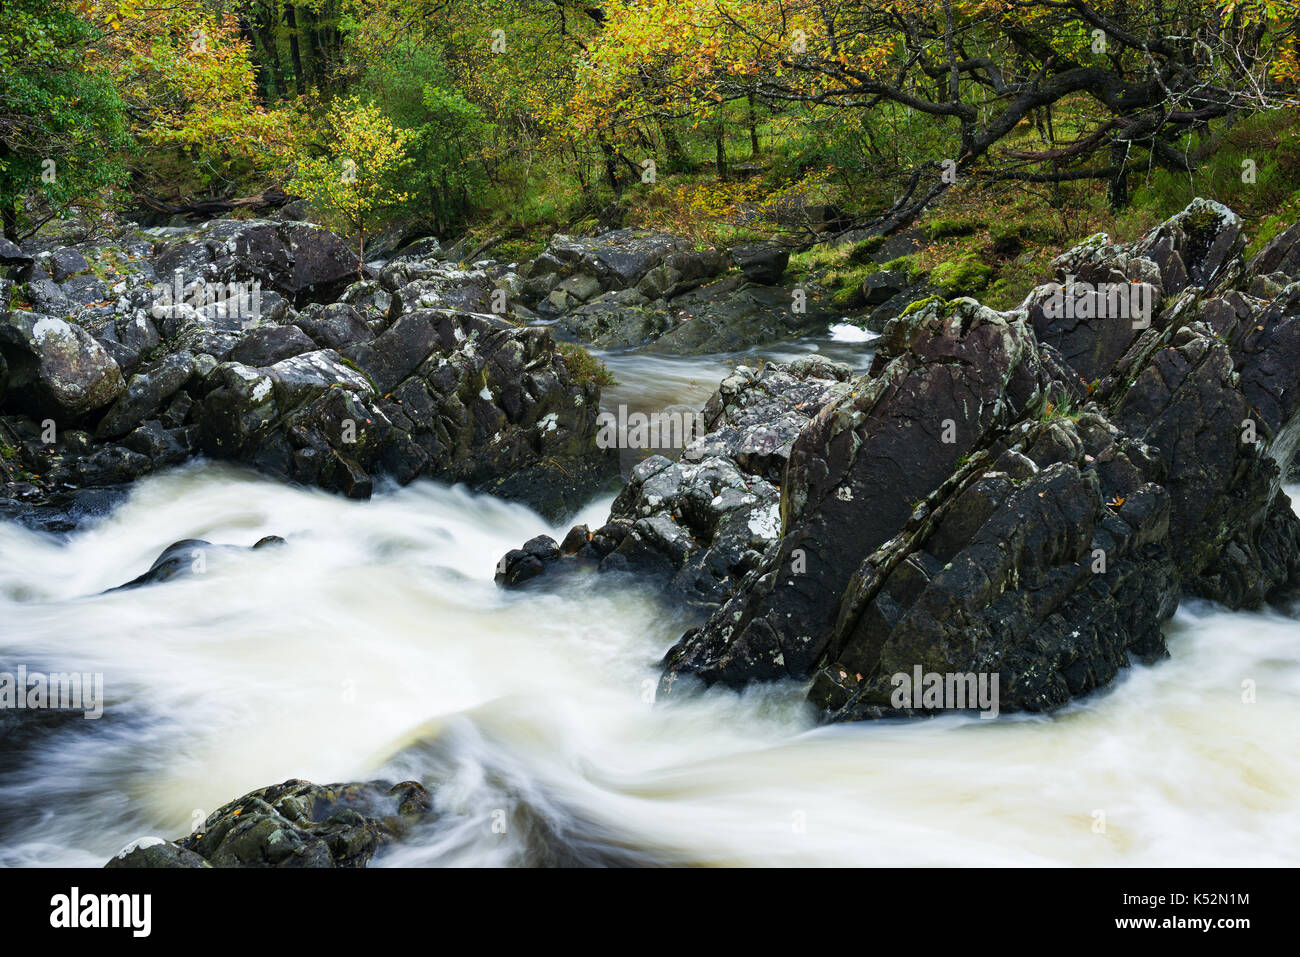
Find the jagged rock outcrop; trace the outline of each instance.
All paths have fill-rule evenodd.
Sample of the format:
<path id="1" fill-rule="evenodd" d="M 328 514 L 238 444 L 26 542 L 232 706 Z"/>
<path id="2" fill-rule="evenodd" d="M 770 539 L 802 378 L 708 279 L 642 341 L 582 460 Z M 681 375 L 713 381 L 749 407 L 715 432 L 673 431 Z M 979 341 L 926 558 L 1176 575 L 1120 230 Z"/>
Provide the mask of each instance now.
<path id="1" fill-rule="evenodd" d="M 329 868 L 364 868 L 376 852 L 422 823 L 436 820 L 430 793 L 413 780 L 393 785 L 384 781 L 323 785 L 292 779 L 281 784 L 253 791 L 213 812 L 195 832 L 171 842 L 149 837 L 131 843 L 105 865 L 110 868 L 194 868 L 217 867 Z"/>
<path id="2" fill-rule="evenodd" d="M 696 682 L 740 686 L 752 680 L 812 677 L 811 699 L 831 721 L 938 710 L 894 697 L 897 673 L 997 674 L 1002 710 L 1049 710 L 1112 680 L 1131 655 L 1150 661 L 1166 653 L 1160 627 L 1186 592 L 1236 607 L 1253 607 L 1296 582 L 1300 566 L 1300 526 L 1279 486 L 1299 439 L 1300 342 L 1295 335 L 1296 292 L 1265 303 L 1229 286 L 1248 277 L 1237 218 L 1220 205 L 1200 200 L 1137 243 L 1117 247 L 1096 236 L 1056 261 L 1063 276 L 1074 276 L 1095 305 L 1116 286 L 1152 285 L 1153 312 L 1136 319 L 1109 306 L 1065 312 L 1041 308 L 1057 289 L 1036 289 L 1021 309 L 997 314 L 969 300 L 926 302 L 888 325 L 871 371 L 816 416 L 795 440 L 781 490 L 782 537 L 716 613 L 668 652 L 661 692 L 669 696 Z"/>
<path id="3" fill-rule="evenodd" d="M 609 520 L 595 531 L 576 525 L 559 545 L 543 535 L 506 554 L 498 564 L 497 581 L 508 587 L 515 587 L 554 568 L 594 565 L 601 571 L 628 571 L 659 578 L 673 598 L 699 610 L 715 607 L 774 542 L 779 528 L 777 488 L 797 434 L 818 410 L 850 390 L 851 369 L 814 355 L 791 363 L 737 368 L 708 400 L 702 413 L 706 433 L 686 446 L 676 462 L 659 453 L 640 462 L 612 506 Z"/>

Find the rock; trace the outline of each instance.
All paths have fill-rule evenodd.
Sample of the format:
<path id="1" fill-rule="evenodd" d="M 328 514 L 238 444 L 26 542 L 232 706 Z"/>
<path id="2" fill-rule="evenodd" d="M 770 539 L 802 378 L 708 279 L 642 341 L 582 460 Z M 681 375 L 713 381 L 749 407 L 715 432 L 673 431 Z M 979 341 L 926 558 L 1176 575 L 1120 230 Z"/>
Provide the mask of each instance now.
<path id="1" fill-rule="evenodd" d="M 247 462 L 274 476 L 365 498 L 378 472 L 405 483 L 423 475 L 460 482 L 507 497 L 521 499 L 555 516 L 578 506 L 611 475 L 615 462 L 595 446 L 599 389 L 592 383 L 574 383 L 549 334 L 491 317 L 443 310 L 421 310 L 404 314 L 376 339 L 352 346 L 345 357 L 326 349 L 310 352 L 258 369 L 238 363 L 224 363 L 205 380 L 206 391 L 195 419 L 205 454 Z"/>
<path id="2" fill-rule="evenodd" d="M 747 474 L 759 476 L 776 485 L 781 484 L 795 439 L 813 416 L 835 398 L 848 394 L 852 373 L 850 367 L 813 354 L 786 364 L 768 364 L 757 370 L 742 365 L 726 378 L 706 403 L 703 413 L 708 431 L 683 451 L 683 462 L 697 462 L 719 455 L 732 461 Z"/>
<path id="3" fill-rule="evenodd" d="M 603 291 L 600 281 L 593 276 L 581 273 L 577 273 L 559 283 L 556 290 L 574 298 L 581 302 L 586 302 Z"/>
<path id="4" fill-rule="evenodd" d="M 127 434 L 147 418 L 155 416 L 174 395 L 191 379 L 197 368 L 193 354 L 186 352 L 179 352 L 165 358 L 150 370 L 133 376 L 122 394 L 108 410 L 100 421 L 95 433 L 98 439 L 117 439 Z"/>
<path id="5" fill-rule="evenodd" d="M 155 469 L 179 464 L 189 457 L 194 449 L 194 430 L 187 428 L 165 428 L 159 420 L 149 420 L 144 422 L 122 439 L 122 446 L 132 452 L 145 456 Z"/>
<path id="6" fill-rule="evenodd" d="M 547 250 L 552 257 L 571 271 L 585 273 L 595 278 L 607 289 L 621 289 L 633 287 L 652 269 L 660 264 L 672 253 L 689 250 L 689 242 L 681 237 L 638 230 L 623 229 L 605 233 L 598 237 L 573 239 L 557 234 Z"/>
<path id="7" fill-rule="evenodd" d="M 394 785 L 384 781 L 323 785 L 292 779 L 281 784 L 253 791 L 210 814 L 198 831 L 172 842 L 153 843 L 149 840 L 130 846 L 108 863 L 108 867 L 142 867 L 149 866 L 196 867 L 356 868 L 366 866 L 375 853 L 421 824 L 437 820 L 430 793 L 413 780 Z"/>
<path id="8" fill-rule="evenodd" d="M 687 250 L 668 254 L 662 263 L 647 272 L 635 288 L 650 299 L 670 298 L 700 286 L 723 271 L 726 265 L 723 255 L 715 250 Z"/>
<path id="9" fill-rule="evenodd" d="M 62 247 L 53 251 L 48 258 L 48 267 L 53 280 L 58 283 L 63 283 L 70 277 L 90 269 L 89 263 L 80 251 L 71 247 Z"/>
<path id="10" fill-rule="evenodd" d="M 60 288 L 64 297 L 75 306 L 87 306 L 102 302 L 107 296 L 107 288 L 105 284 L 94 276 L 76 276 L 63 283 Z"/>
<path id="11" fill-rule="evenodd" d="M 731 257 L 749 281 L 765 285 L 774 285 L 779 283 L 789 263 L 790 252 L 788 248 L 772 245 L 755 244 L 732 247 Z"/>
<path id="12" fill-rule="evenodd" d="M 546 564 L 559 558 L 561 554 L 560 546 L 548 536 L 541 535 L 534 538 L 525 543 L 522 548 L 508 552 L 499 562 L 495 578 L 498 583 L 510 587 L 514 587 L 542 573 Z"/>
<path id="13" fill-rule="evenodd" d="M 579 340 L 597 349 L 606 350 L 633 348 L 654 340 L 672 327 L 674 321 L 665 302 L 650 302 L 638 289 L 612 291 L 574 309 L 559 320 L 562 328 Z"/>
<path id="14" fill-rule="evenodd" d="M 1251 259 L 1246 268 L 1247 275 L 1253 277 L 1279 273 L 1293 281 L 1300 278 L 1300 221 L 1280 233 L 1272 239 Z"/>
<path id="15" fill-rule="evenodd" d="M 160 277 L 168 278 L 178 269 L 187 282 L 199 277 L 228 283 L 257 281 L 295 302 L 328 301 L 358 277 L 359 262 L 347 244 L 337 234 L 305 222 L 277 222 L 266 220 L 216 220 L 201 226 L 188 240 L 168 246 L 154 260 L 154 269 Z"/>
<path id="16" fill-rule="evenodd" d="M 46 278 L 28 280 L 25 289 L 25 299 L 31 304 L 34 311 L 40 314 L 61 317 L 70 316 L 75 310 L 72 302 L 61 287 L 51 279 Z"/>
<path id="17" fill-rule="evenodd" d="M 780 509 L 785 532 L 778 548 L 767 554 L 759 579 L 748 592 L 729 601 L 697 635 L 689 636 L 671 657 L 670 673 L 687 671 L 708 683 L 807 675 L 822 656 L 843 593 L 861 560 L 896 534 L 920 500 L 950 476 L 959 460 L 991 431 L 1010 422 L 1040 396 L 1045 383 L 1036 365 L 1037 345 L 1026 324 L 963 299 L 951 304 L 934 303 L 890 324 L 879 344 L 871 373 L 859 380 L 851 394 L 821 410 L 794 442 L 782 489 Z M 790 587 L 797 566 L 799 588 Z"/>
<path id="18" fill-rule="evenodd" d="M 685 448 L 678 462 L 656 454 L 639 463 L 613 504 L 608 521 L 593 533 L 585 526 L 574 526 L 559 547 L 549 538 L 536 539 L 502 557 L 495 579 L 505 587 L 515 587 L 554 568 L 594 565 L 602 572 L 629 571 L 660 578 L 671 599 L 695 610 L 715 608 L 779 535 L 778 484 L 797 433 L 823 406 L 849 391 L 850 368 L 819 357 L 806 357 L 788 365 L 768 364 L 760 370 L 741 366 L 723 382 L 702 411 L 708 431 Z"/>
<path id="19" fill-rule="evenodd" d="M 215 458 L 240 458 L 271 425 L 277 416 L 273 379 L 265 373 L 238 363 L 222 363 L 204 382 L 210 389 L 204 397 L 196 417 L 202 450 Z"/>
<path id="20" fill-rule="evenodd" d="M 26 253 L 16 244 L 0 236 L 0 266 L 19 272 L 31 266 L 34 262 L 33 257 Z"/>
<path id="21" fill-rule="evenodd" d="M 748 284 L 741 276 L 731 275 L 677 297 L 669 305 L 673 321 L 667 330 L 646 346 L 647 352 L 665 355 L 697 355 L 715 352 L 741 351 L 759 345 L 788 340 L 820 327 L 840 315 L 840 311 L 826 294 L 815 288 L 801 289 L 802 295 L 789 288 Z"/>
<path id="22" fill-rule="evenodd" d="M 80 326 L 58 318 L 12 310 L 0 316 L 0 351 L 4 356 L 8 374 L 6 402 L 39 416 L 51 416 L 60 422 L 75 420 L 114 401 L 125 388 L 119 367 L 98 342 Z"/>
<path id="23" fill-rule="evenodd" d="M 270 366 L 284 359 L 317 350 L 318 346 L 308 334 L 294 325 L 255 329 L 247 333 L 230 352 L 230 361 L 256 367 Z"/>
<path id="24" fill-rule="evenodd" d="M 476 312 L 491 312 L 492 281 L 482 270 L 461 270 L 438 262 L 434 267 L 436 271 L 423 278 L 410 281 L 394 287 L 393 301 L 389 311 L 389 320 L 411 311 L 434 308 L 445 308 Z M 400 276 L 381 272 L 381 281 L 396 281 Z M 407 273 L 411 272 L 409 264 L 391 264 Z"/>
<path id="25" fill-rule="evenodd" d="M 145 838 L 132 842 L 106 864 L 105 868 L 211 868 L 211 864 L 197 854 L 178 844 L 157 838 Z"/>
<path id="26" fill-rule="evenodd" d="M 866 276 L 862 284 L 862 293 L 864 304 L 871 307 L 881 306 L 910 288 L 910 281 L 906 275 L 897 271 L 883 270 Z"/>
<path id="27" fill-rule="evenodd" d="M 109 589 L 106 593 L 166 582 L 182 576 L 206 572 L 209 561 L 225 553 L 235 551 L 254 550 L 283 544 L 284 540 L 277 536 L 266 536 L 247 549 L 242 549 L 237 546 L 217 545 L 204 540 L 188 539 L 176 542 L 164 549 L 148 570 L 125 584 Z"/>
<path id="28" fill-rule="evenodd" d="M 322 306 L 314 304 L 303 310 L 294 321 L 295 325 L 311 338 L 318 347 L 339 350 L 351 345 L 368 341 L 373 338 L 373 332 L 355 307 L 345 302 L 340 302 Z M 388 311 L 386 304 L 382 311 Z"/>
<path id="29" fill-rule="evenodd" d="M 153 463 L 147 456 L 120 445 L 103 445 L 76 462 L 74 473 L 77 484 L 84 486 L 108 486 L 124 484 L 134 481 L 153 469 Z"/>
<path id="30" fill-rule="evenodd" d="M 813 677 L 809 698 L 828 721 L 926 714 L 971 704 L 899 698 L 897 677 L 915 673 L 994 677 L 1001 711 L 1047 711 L 1110 683 L 1132 656 L 1150 663 L 1167 654 L 1161 628 L 1185 592 L 1236 607 L 1255 607 L 1300 581 L 1300 523 L 1279 487 L 1300 441 L 1300 289 L 1266 304 L 1230 287 L 1245 278 L 1237 218 L 1217 204 L 1199 201 L 1137 242 L 1118 247 L 1094 236 L 1056 261 L 1065 274 L 1155 286 L 1165 298 L 1149 326 L 1136 330 L 1109 317 L 1048 316 L 1036 291 L 1021 310 L 998 314 L 967 300 L 925 302 L 887 325 L 870 372 L 814 416 L 793 441 L 780 492 L 781 536 L 701 627 L 689 630 L 667 655 L 659 692 L 670 697 L 689 685 Z"/>

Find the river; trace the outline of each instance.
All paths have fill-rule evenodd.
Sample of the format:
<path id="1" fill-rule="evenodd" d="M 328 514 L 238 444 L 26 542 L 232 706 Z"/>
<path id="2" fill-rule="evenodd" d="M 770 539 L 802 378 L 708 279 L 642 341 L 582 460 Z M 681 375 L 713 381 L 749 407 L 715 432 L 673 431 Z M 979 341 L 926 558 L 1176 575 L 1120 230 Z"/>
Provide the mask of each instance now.
<path id="1" fill-rule="evenodd" d="M 652 701 L 659 659 L 688 623 L 634 581 L 594 575 L 510 593 L 493 585 L 494 565 L 504 552 L 537 533 L 564 534 L 526 508 L 425 481 L 379 491 L 370 503 L 273 483 L 247 470 L 196 462 L 140 481 L 125 502 L 94 524 L 63 538 L 0 523 L 0 670 L 102 672 L 107 706 L 98 721 L 64 713 L 0 742 L 0 866 L 100 865 L 133 838 L 185 834 L 210 811 L 248 791 L 294 777 L 322 782 L 419 779 L 434 790 L 440 820 L 377 856 L 371 865 L 670 864 L 731 865 L 1294 865 L 1300 862 L 1300 773 L 1294 729 L 1300 726 L 1300 622 L 1290 608 L 1234 614 L 1204 603 L 1185 603 L 1167 629 L 1171 660 L 1129 670 L 1112 687 L 1050 717 L 965 718 L 818 727 L 795 683 L 708 694 L 658 707 Z M 606 390 L 605 405 L 698 407 L 738 357 L 685 358 L 607 357 L 621 384 Z M 164 546 L 185 537 L 246 546 L 271 533 L 288 539 L 284 548 L 214 553 L 205 572 L 156 586 L 102 594 L 146 570 Z M 864 343 L 818 340 L 766 352 L 777 359 L 816 350 L 863 367 L 871 355 Z M 610 498 L 593 502 L 578 519 L 598 525 L 608 513 Z"/>

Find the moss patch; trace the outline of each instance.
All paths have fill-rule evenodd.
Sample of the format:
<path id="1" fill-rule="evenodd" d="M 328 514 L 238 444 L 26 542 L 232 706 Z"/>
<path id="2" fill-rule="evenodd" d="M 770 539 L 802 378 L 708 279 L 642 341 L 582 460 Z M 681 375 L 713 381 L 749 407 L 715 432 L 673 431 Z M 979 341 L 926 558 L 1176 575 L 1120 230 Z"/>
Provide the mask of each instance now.
<path id="1" fill-rule="evenodd" d="M 949 296 L 979 292 L 987 288 L 995 272 L 993 268 L 972 255 L 959 260 L 942 263 L 931 272 L 930 281 Z"/>
<path id="2" fill-rule="evenodd" d="M 557 350 L 561 356 L 572 380 L 579 384 L 593 383 L 602 387 L 614 385 L 618 382 L 602 361 L 580 345 L 573 343 L 557 343 Z"/>

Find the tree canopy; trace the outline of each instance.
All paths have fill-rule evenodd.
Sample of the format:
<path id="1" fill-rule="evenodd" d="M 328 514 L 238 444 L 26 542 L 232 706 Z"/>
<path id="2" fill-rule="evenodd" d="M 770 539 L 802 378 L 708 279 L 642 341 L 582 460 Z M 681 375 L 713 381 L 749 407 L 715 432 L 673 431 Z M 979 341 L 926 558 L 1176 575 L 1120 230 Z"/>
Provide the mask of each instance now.
<path id="1" fill-rule="evenodd" d="M 911 223 L 955 187 L 1005 188 L 1095 183 L 1115 210 L 1129 202 L 1134 181 L 1160 173 L 1195 179 L 1221 134 L 1245 118 L 1294 111 L 1300 74 L 1295 0 L 911 0 L 374 0 L 184 0 L 158 8 L 136 0 L 0 0 L 0 204 L 9 236 L 70 205 L 138 205 L 142 196 L 177 202 L 316 181 L 324 130 L 342 130 L 361 115 L 383 118 L 406 160 L 399 200 L 375 204 L 444 234 L 508 207 L 520 222 L 558 218 L 564 209 L 594 209 L 667 176 L 711 173 L 713 184 L 690 183 L 695 208 L 747 202 L 744 163 L 759 160 L 792 190 L 812 193 L 822 186 L 850 207 L 854 226 L 885 234 Z"/>

